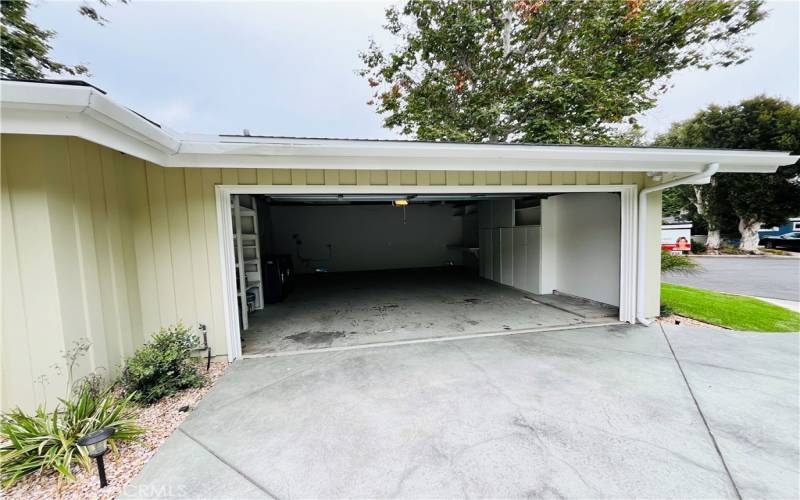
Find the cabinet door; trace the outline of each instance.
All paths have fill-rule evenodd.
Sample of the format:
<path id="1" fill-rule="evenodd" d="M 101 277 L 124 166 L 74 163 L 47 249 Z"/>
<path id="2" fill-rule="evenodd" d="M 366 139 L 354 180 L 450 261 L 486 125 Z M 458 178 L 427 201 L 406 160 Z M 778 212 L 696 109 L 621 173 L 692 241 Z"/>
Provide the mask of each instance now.
<path id="1" fill-rule="evenodd" d="M 479 270 L 480 276 L 486 279 L 492 279 L 493 246 L 492 239 L 492 229 L 481 229 L 479 235 Z"/>
<path id="2" fill-rule="evenodd" d="M 526 250 L 526 227 L 515 227 L 513 230 L 513 287 L 528 291 L 527 261 Z"/>
<path id="3" fill-rule="evenodd" d="M 541 293 L 540 275 L 541 245 L 541 226 L 526 227 L 526 258 L 528 282 L 525 289 L 533 293 L 537 294 Z"/>
<path id="4" fill-rule="evenodd" d="M 513 236 L 514 228 L 501 228 L 501 249 L 502 253 L 501 260 L 501 274 L 500 279 L 501 283 L 509 286 L 513 286 L 514 266 L 514 240 Z"/>
<path id="5" fill-rule="evenodd" d="M 492 240 L 492 279 L 495 281 L 502 282 L 502 240 L 501 229 L 496 228 L 491 230 Z"/>

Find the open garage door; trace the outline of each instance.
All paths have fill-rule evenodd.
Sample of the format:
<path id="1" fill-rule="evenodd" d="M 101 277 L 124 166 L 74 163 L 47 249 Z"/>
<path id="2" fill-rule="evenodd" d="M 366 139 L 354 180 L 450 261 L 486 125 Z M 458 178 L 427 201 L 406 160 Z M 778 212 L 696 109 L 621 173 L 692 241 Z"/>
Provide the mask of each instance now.
<path id="1" fill-rule="evenodd" d="M 624 218 L 621 193 L 585 192 L 414 193 L 285 193 L 268 191 L 227 194 L 230 230 L 226 231 L 228 303 L 237 323 L 231 341 L 244 356 L 278 355 L 282 353 L 469 336 L 503 334 L 585 326 L 619 321 L 626 294 L 621 293 Z"/>

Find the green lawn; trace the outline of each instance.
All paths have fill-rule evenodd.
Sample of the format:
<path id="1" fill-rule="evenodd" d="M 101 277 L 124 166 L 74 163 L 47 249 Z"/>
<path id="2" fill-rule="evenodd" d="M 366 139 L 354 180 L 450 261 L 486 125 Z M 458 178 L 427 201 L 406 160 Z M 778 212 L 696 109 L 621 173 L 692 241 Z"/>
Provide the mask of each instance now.
<path id="1" fill-rule="evenodd" d="M 800 314 L 758 299 L 663 283 L 661 287 L 661 304 L 676 314 L 734 330 L 770 332 L 787 332 L 800 331 Z"/>

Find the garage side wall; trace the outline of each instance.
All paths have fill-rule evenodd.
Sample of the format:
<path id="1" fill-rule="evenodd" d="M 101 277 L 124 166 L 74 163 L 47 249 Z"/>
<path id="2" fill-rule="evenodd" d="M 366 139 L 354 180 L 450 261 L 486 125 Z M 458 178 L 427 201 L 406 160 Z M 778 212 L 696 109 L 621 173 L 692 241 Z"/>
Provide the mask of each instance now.
<path id="1" fill-rule="evenodd" d="M 2 135 L 2 358 L 2 409 L 18 405 L 24 408 L 64 395 L 66 378 L 52 367 L 63 364 L 62 353 L 84 337 L 92 343 L 90 351 L 80 360 L 75 377 L 102 368 L 112 373 L 154 330 L 181 320 L 189 326 L 206 323 L 214 355 L 226 354 L 217 224 L 215 185 L 433 185 L 450 186 L 618 184 L 642 184 L 643 174 L 610 172 L 507 172 L 262 169 L 164 168 L 75 137 Z M 660 224 L 656 224 L 653 245 L 657 256 Z M 657 310 L 657 294 L 652 309 Z"/>
<path id="2" fill-rule="evenodd" d="M 549 197 L 542 201 L 542 226 L 549 236 L 543 243 L 544 261 L 548 262 L 542 269 L 550 275 L 545 280 L 553 290 L 619 307 L 620 289 L 620 196 L 614 193 L 568 193 Z M 551 293 L 550 287 L 542 293 Z"/>

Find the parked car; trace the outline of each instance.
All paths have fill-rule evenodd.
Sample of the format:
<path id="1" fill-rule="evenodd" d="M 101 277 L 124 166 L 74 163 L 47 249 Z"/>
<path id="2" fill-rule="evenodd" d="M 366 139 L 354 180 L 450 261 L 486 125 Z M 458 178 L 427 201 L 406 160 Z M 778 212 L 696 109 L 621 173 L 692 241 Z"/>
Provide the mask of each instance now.
<path id="1" fill-rule="evenodd" d="M 800 251 L 800 232 L 792 232 L 777 236 L 773 236 L 762 238 L 759 244 L 767 248 L 776 248 Z"/>

